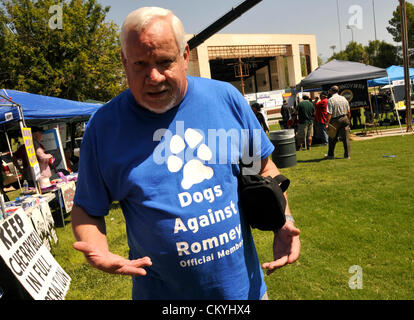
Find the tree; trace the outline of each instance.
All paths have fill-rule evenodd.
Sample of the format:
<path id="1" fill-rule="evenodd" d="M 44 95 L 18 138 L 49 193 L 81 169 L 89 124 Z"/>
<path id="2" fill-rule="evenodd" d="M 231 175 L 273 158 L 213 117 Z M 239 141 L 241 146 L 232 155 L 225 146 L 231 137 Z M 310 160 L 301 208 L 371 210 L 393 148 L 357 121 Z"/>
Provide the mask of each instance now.
<path id="1" fill-rule="evenodd" d="M 56 2 L 52 0 L 40 0 L 36 1 L 22 0 L 0 0 L 0 52 L 0 87 L 81 101 L 88 99 L 107 101 L 126 88 L 126 83 L 120 58 L 120 48 L 118 28 L 113 22 L 106 22 L 105 19 L 110 7 L 103 8 L 96 0 L 80 0 L 62 1 L 60 7 L 56 6 Z"/>
<path id="2" fill-rule="evenodd" d="M 368 57 L 369 64 L 378 67 L 382 68 L 386 68 L 392 65 L 401 65 L 402 61 L 400 54 L 401 49 L 398 47 L 383 41 L 375 40 L 377 41 L 370 41 L 366 49 Z"/>
<path id="3" fill-rule="evenodd" d="M 350 42 L 344 50 L 332 55 L 328 60 L 336 59 L 339 60 L 360 62 L 363 63 L 382 68 L 386 68 L 392 65 L 400 65 L 402 62 L 400 54 L 400 48 L 384 41 L 370 41 L 367 47 L 355 42 Z"/>
<path id="4" fill-rule="evenodd" d="M 396 9 L 393 13 L 393 18 L 389 22 L 390 26 L 386 30 L 392 35 L 395 42 L 402 42 L 401 35 L 401 9 L 399 4 Z M 407 28 L 408 30 L 408 48 L 414 48 L 414 5 L 406 1 Z"/>
<path id="5" fill-rule="evenodd" d="M 356 42 L 350 42 L 347 46 L 344 51 L 341 51 L 332 55 L 332 56 L 329 60 L 335 59 L 340 60 L 351 61 L 363 63 L 367 63 L 368 59 L 368 55 L 363 45 Z"/>
<path id="6" fill-rule="evenodd" d="M 329 61 L 334 60 L 332 59 L 347 61 L 349 60 L 348 56 L 346 52 L 347 51 L 339 51 L 338 53 L 334 53 L 328 60 Z"/>
<path id="7" fill-rule="evenodd" d="M 323 57 L 322 59 L 321 55 L 318 55 L 317 59 L 318 63 L 318 67 L 322 65 L 323 63 Z"/>

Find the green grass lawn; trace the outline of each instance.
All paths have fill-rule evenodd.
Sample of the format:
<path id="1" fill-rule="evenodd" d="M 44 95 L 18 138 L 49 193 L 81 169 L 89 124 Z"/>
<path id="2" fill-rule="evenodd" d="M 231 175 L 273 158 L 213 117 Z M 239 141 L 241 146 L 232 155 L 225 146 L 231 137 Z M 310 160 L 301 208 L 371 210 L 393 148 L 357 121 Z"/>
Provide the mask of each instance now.
<path id="1" fill-rule="evenodd" d="M 309 151 L 297 152 L 297 166 L 280 170 L 292 180 L 288 193 L 291 210 L 301 231 L 301 255 L 298 261 L 277 271 L 270 276 L 265 276 L 270 299 L 314 300 L 319 299 L 382 299 L 414 299 L 414 221 L 413 217 L 414 209 L 414 135 L 410 135 L 351 142 L 351 160 L 344 160 L 342 143 L 337 144 L 335 160 L 321 160 L 327 152 L 327 147 L 314 147 Z M 57 228 L 59 243 L 52 248 L 54 256 L 72 279 L 71 286 L 66 298 L 83 300 L 90 299 L 131 299 L 131 277 L 109 275 L 93 269 L 85 262 L 83 255 L 72 249 L 73 237 L 70 223 L 64 228 Z M 124 219 L 118 205 L 114 204 L 106 220 L 110 247 L 112 251 L 124 256 L 128 255 Z M 260 261 L 265 262 L 271 260 L 272 233 L 253 230 Z M 348 281 L 354 274 L 349 272 L 350 266 L 358 265 L 362 271 L 363 289 L 350 289 Z M 392 154 L 396 157 L 383 157 Z"/>
<path id="2" fill-rule="evenodd" d="M 302 232 L 301 238 L 302 250 L 299 262 L 291 266 L 281 269 L 278 273 L 267 278 L 270 299 L 414 299 L 414 259 L 413 254 L 414 238 L 413 234 L 414 222 L 412 215 L 414 211 L 414 154 L 411 149 L 414 144 L 414 135 L 375 139 L 367 141 L 351 142 L 351 160 L 342 159 L 343 151 L 342 143 L 336 146 L 337 160 L 321 160 L 327 152 L 327 147 L 315 147 L 310 151 L 297 152 L 298 165 L 280 171 L 291 179 L 289 194 L 290 205 L 298 226 Z M 267 248 L 270 244 L 270 237 L 259 232 L 255 232 L 260 260 L 271 260 L 271 254 Z M 354 274 L 349 274 L 349 268 L 354 265 L 362 267 L 363 281 L 363 290 L 351 290 L 348 285 L 349 278 Z M 384 155 L 395 155 L 395 158 L 384 157 Z"/>

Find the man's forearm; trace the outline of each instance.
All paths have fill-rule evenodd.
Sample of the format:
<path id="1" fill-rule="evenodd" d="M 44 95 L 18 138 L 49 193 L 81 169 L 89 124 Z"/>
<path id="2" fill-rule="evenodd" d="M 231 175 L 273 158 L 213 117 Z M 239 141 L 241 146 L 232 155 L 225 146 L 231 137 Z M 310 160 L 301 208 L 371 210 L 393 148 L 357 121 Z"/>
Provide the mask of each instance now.
<path id="1" fill-rule="evenodd" d="M 330 115 L 329 113 L 327 116 L 326 126 L 327 125 L 329 124 L 332 117 L 331 113 Z"/>
<path id="2" fill-rule="evenodd" d="M 273 178 L 278 175 L 280 174 L 280 172 L 276 166 L 273 161 L 268 158 L 264 159 L 263 159 L 261 163 L 261 167 L 260 176 L 261 174 L 264 178 L 265 177 L 269 176 Z"/>
<path id="3" fill-rule="evenodd" d="M 106 226 L 104 217 L 93 217 L 88 214 L 82 207 L 74 206 L 71 213 L 72 221 L 72 227 L 75 238 L 79 241 L 87 242 L 96 246 L 103 250 L 109 250 L 106 235 Z"/>

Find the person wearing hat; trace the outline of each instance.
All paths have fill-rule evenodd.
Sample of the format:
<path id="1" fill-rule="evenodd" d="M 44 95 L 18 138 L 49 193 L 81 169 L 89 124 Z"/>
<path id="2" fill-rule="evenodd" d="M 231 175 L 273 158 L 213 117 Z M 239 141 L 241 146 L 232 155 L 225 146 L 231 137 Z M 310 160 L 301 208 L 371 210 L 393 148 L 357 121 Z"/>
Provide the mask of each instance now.
<path id="1" fill-rule="evenodd" d="M 328 135 L 326 129 L 327 113 L 328 97 L 328 93 L 324 90 L 320 95 L 320 99 L 316 97 L 315 110 L 314 124 L 315 128 L 315 135 L 317 138 L 322 140 L 322 145 L 328 145 Z"/>

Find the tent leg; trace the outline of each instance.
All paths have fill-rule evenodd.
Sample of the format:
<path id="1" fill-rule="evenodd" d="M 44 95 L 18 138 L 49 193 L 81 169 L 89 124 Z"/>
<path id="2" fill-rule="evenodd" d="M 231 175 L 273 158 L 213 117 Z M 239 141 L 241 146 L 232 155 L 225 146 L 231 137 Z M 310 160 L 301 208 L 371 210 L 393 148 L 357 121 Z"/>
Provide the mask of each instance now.
<path id="1" fill-rule="evenodd" d="M 371 99 L 369 96 L 369 101 L 371 114 L 373 118 L 373 122 L 375 130 L 377 134 L 379 133 L 375 122 L 375 117 L 374 117 L 372 105 Z M 365 127 L 366 125 L 366 118 L 365 120 Z M 377 106 L 378 108 L 378 105 L 376 102 Z M 368 89 L 368 86 L 367 87 Z"/>
<path id="2" fill-rule="evenodd" d="M 13 157 L 13 153 L 11 147 L 9 139 L 9 137 L 6 130 L 4 130 L 6 138 L 6 139 L 8 146 L 11 157 Z M 14 174 L 16 175 L 18 182 L 18 183 L 20 190 L 22 189 L 19 176 L 17 170 L 15 166 L 14 167 Z"/>

